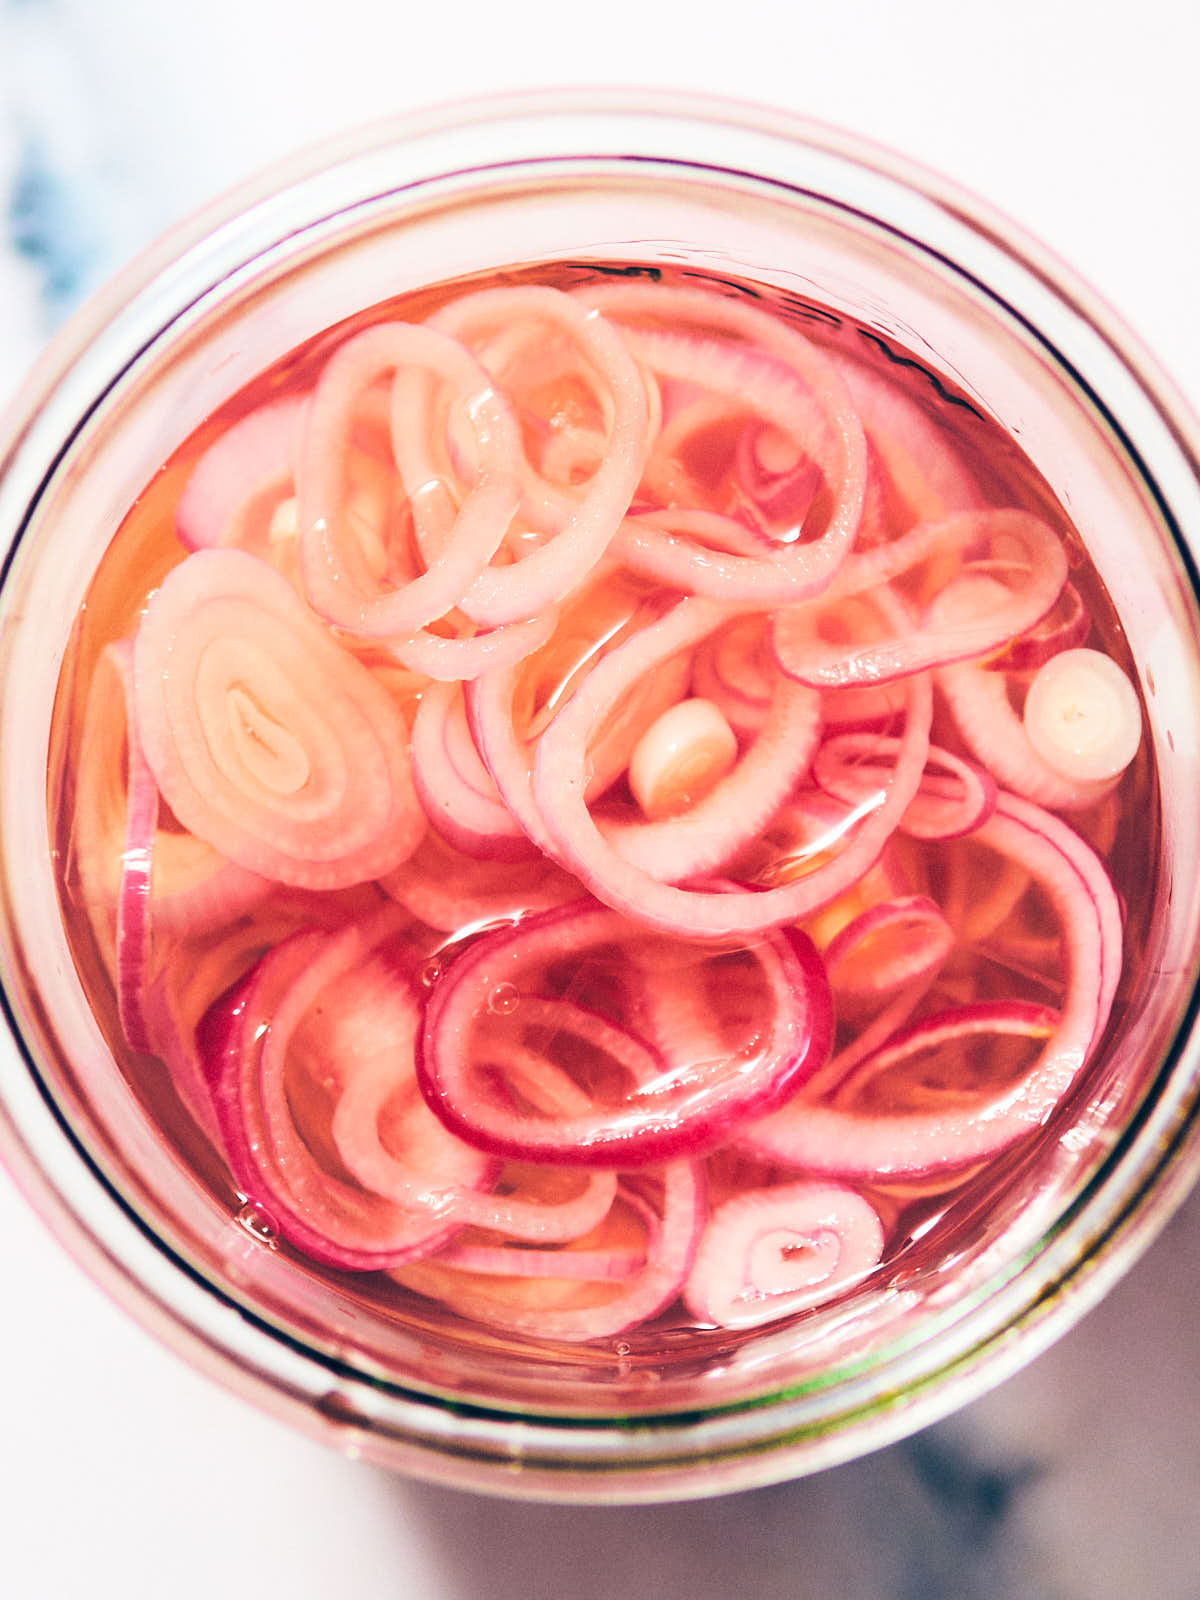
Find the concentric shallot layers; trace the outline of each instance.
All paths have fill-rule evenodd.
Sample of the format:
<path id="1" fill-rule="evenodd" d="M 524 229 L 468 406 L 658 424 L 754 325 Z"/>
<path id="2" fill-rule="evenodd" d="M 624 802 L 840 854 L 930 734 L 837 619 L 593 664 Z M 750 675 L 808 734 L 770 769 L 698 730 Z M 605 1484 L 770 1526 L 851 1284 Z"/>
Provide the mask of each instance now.
<path id="1" fill-rule="evenodd" d="M 1130 796 L 1149 782 L 1139 708 L 1107 601 L 1072 531 L 1008 440 L 906 354 L 816 308 L 781 309 L 737 287 L 582 271 L 540 281 L 510 279 L 382 308 L 300 352 L 207 425 L 148 490 L 97 575 L 73 657 L 64 903 L 94 1000 L 143 1099 L 187 1151 L 210 1142 L 261 1233 L 321 1267 L 361 1273 L 392 1315 L 430 1302 L 505 1334 L 554 1341 L 608 1341 L 650 1322 L 751 1329 L 888 1285 L 915 1239 L 1079 1097 L 1121 984 L 1124 909 L 1106 863 L 1122 853 L 1130 882 L 1150 880 L 1147 832 L 1129 832 Z"/>

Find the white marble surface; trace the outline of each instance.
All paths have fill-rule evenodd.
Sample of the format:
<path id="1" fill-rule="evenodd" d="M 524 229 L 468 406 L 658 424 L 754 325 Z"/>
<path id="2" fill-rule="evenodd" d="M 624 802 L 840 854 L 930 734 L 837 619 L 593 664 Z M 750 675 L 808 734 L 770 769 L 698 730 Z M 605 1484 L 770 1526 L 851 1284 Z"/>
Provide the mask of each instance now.
<path id="1" fill-rule="evenodd" d="M 861 1462 L 791 1485 L 689 1506 L 648 1509 L 523 1507 L 412 1485 L 337 1458 L 251 1412 L 181 1366 L 99 1296 L 0 1177 L 0 1255 L 7 1291 L 0 1326 L 0 1592 L 17 1600 L 109 1595 L 197 1600 L 217 1593 L 443 1600 L 724 1600 L 735 1593 L 765 1600 L 1196 1600 L 1200 1574 L 1200 1198 L 1187 1204 L 1146 1259 L 1087 1320 L 1023 1373 L 952 1420 Z M 0 0 L 0 397 L 8 395 L 54 324 L 134 250 L 204 198 L 293 147 L 368 116 L 494 89 L 575 82 L 656 83 L 758 98 L 839 122 L 891 143 L 983 192 L 1086 272 L 1200 403 L 1198 11 L 1180 0 L 1144 0 L 1117 10 L 1095 0 L 1017 0 L 986 9 L 954 0 L 743 0 L 735 6 L 620 0 L 574 9 L 538 0 L 424 5 L 348 0 Z"/>

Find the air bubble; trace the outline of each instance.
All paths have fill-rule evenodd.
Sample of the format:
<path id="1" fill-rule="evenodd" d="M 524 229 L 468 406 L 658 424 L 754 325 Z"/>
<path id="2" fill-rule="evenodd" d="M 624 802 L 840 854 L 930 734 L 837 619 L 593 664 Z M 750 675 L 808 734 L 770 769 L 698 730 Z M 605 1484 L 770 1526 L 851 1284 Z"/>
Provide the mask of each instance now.
<path id="1" fill-rule="evenodd" d="M 434 958 L 427 962 L 421 971 L 419 980 L 423 987 L 432 988 L 443 974 L 443 967 L 440 960 Z"/>
<path id="2" fill-rule="evenodd" d="M 273 1217 L 262 1207 L 247 1200 L 236 1213 L 235 1221 L 250 1235 L 261 1242 L 273 1247 L 277 1242 L 279 1235 L 279 1228 Z"/>
<path id="3" fill-rule="evenodd" d="M 495 987 L 487 997 L 487 1011 L 497 1015 L 511 1015 L 518 1007 L 520 998 L 518 990 L 512 983 L 504 982 Z"/>

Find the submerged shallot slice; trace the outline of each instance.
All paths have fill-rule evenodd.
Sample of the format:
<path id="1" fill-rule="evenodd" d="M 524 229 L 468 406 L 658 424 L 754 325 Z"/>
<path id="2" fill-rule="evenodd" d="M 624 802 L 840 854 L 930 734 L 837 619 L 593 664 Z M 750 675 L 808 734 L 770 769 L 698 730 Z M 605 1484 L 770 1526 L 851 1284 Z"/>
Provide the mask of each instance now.
<path id="1" fill-rule="evenodd" d="M 464 613 L 480 624 L 491 627 L 532 617 L 577 588 L 603 557 L 633 499 L 646 455 L 650 414 L 644 380 L 624 341 L 602 316 L 591 314 L 572 297 L 547 286 L 527 285 L 481 291 L 456 300 L 434 314 L 428 324 L 474 345 L 519 320 L 540 323 L 575 342 L 585 363 L 603 382 L 612 405 L 605 451 L 594 473 L 577 492 L 569 495 L 544 483 L 525 462 L 522 482 L 526 514 L 533 514 L 552 537 L 506 566 L 494 565 L 479 577 L 459 603 Z"/>
<path id="2" fill-rule="evenodd" d="M 195 464 L 177 504 L 175 515 L 176 536 L 189 549 L 237 546 L 253 549 L 255 541 L 266 541 L 273 516 L 292 493 L 296 459 L 309 397 L 305 394 L 276 398 L 242 416 L 223 431 Z"/>
<path id="3" fill-rule="evenodd" d="M 1069 775 L 1046 760 L 1033 743 L 1023 721 L 1010 700 L 1010 673 L 972 661 L 961 661 L 939 669 L 936 679 L 964 742 L 976 758 L 1002 786 L 1042 806 L 1065 811 L 1087 810 L 1105 797 L 1114 787 L 1116 778 L 1100 779 Z"/>
<path id="4" fill-rule="evenodd" d="M 994 810 L 997 798 L 996 782 L 983 769 L 940 747 L 930 746 L 925 774 L 900 823 L 899 830 L 921 840 L 941 840 L 967 834 L 979 827 Z M 888 762 L 900 748 L 898 739 L 875 733 L 847 733 L 825 740 L 813 763 L 813 778 L 823 790 L 849 804 L 857 804 L 868 798 L 888 776 Z"/>
<path id="5" fill-rule="evenodd" d="M 535 848 L 503 801 L 470 735 L 459 685 L 434 683 L 424 689 L 411 730 L 411 750 L 416 791 L 432 827 L 459 852 L 490 861 L 527 859 Z"/>
<path id="6" fill-rule="evenodd" d="M 767 933 L 743 953 L 758 968 L 754 991 L 762 1014 L 754 1017 L 748 1040 L 731 1054 L 718 1032 L 700 1036 L 710 1060 L 693 1057 L 683 1065 L 665 1059 L 652 1043 L 567 999 L 547 998 L 545 972 L 567 965 L 578 974 L 595 955 L 629 946 L 641 930 L 595 902 L 576 902 L 482 938 L 457 959 L 437 983 L 426 1008 L 417 1061 L 418 1080 L 430 1105 L 454 1133 L 492 1154 L 559 1165 L 633 1168 L 709 1147 L 735 1126 L 783 1100 L 823 1063 L 831 1041 L 832 1017 L 823 969 L 808 939 L 797 933 Z M 620 1095 L 607 1094 L 551 1114 L 532 1113 L 489 1091 L 488 1080 L 498 1075 L 520 1088 L 530 1045 L 544 1036 L 573 1059 L 602 1058 L 626 1085 Z M 714 952 L 651 940 L 646 953 L 654 984 L 688 981 L 697 967 L 715 959 Z M 645 980 L 638 962 L 625 957 L 637 989 Z"/>
<path id="7" fill-rule="evenodd" d="M 1057 654 L 1040 667 L 1027 692 L 1023 714 L 1024 728 L 1035 750 L 1054 769 L 1072 780 L 1103 781 L 1116 778 L 1134 760 L 1141 742 L 1141 708 L 1131 682 L 1113 658 L 1093 649 L 1077 648 Z"/>
<path id="8" fill-rule="evenodd" d="M 494 1179 L 496 1165 L 449 1134 L 424 1106 L 413 1079 L 412 1043 L 421 1015 L 416 993 L 386 944 L 402 919 L 390 909 L 369 922 L 334 933 L 301 933 L 273 948 L 239 987 L 208 1014 L 199 1032 L 225 1147 L 239 1187 L 272 1218 L 281 1233 L 313 1259 L 347 1270 L 376 1270 L 427 1253 L 448 1239 L 456 1227 L 445 1204 L 458 1188 L 483 1187 Z M 372 1119 L 367 1139 L 386 1138 L 393 1160 L 410 1178 L 403 1205 L 347 1179 L 338 1158 L 331 1127 L 341 1100 L 365 1074 L 373 1087 L 359 1111 Z M 342 1144 L 352 1139 L 343 1115 Z"/>
<path id="9" fill-rule="evenodd" d="M 947 522 L 934 549 L 954 554 L 978 546 L 1004 550 L 1003 563 L 991 563 L 985 580 L 969 566 L 935 594 L 919 623 L 911 622 L 892 637 L 861 643 L 823 637 L 822 625 L 828 618 L 837 623 L 845 595 L 779 611 L 774 621 L 773 640 L 776 657 L 784 671 L 811 686 L 830 689 L 886 682 L 916 672 L 987 654 L 1003 647 L 1015 635 L 1036 624 L 1055 603 L 1067 577 L 1067 560 L 1057 534 L 1039 519 L 1019 511 L 1005 510 L 964 515 Z M 992 574 L 992 565 L 1001 565 L 1013 573 L 1013 583 L 1000 583 Z"/>
<path id="10" fill-rule="evenodd" d="M 877 1266 L 882 1256 L 885 1237 L 881 1219 L 867 1200 L 853 1190 L 827 1182 L 800 1182 L 742 1192 L 718 1206 L 705 1226 L 683 1294 L 684 1303 L 698 1321 L 731 1328 L 748 1328 L 811 1308 L 860 1283 Z"/>
<path id="11" fill-rule="evenodd" d="M 1002 794 L 993 815 L 974 837 L 1024 869 L 1045 893 L 1057 914 L 1064 942 L 1067 989 L 1057 1022 L 1039 1055 L 1013 1084 L 940 1110 L 888 1114 L 796 1101 L 745 1132 L 745 1145 L 755 1153 L 813 1171 L 875 1179 L 949 1171 L 988 1158 L 1043 1124 L 1078 1077 L 1107 1023 L 1121 967 L 1121 919 L 1115 892 L 1098 858 L 1059 819 L 1018 797 Z M 964 1013 L 963 1022 L 980 1030 L 1042 1032 L 1041 1024 L 977 1007 Z M 932 1043 L 927 1025 L 913 1024 L 914 1036 Z M 856 1071 L 871 1070 L 865 1060 Z"/>
<path id="12" fill-rule="evenodd" d="M 822 469 L 833 499 L 823 532 L 815 540 L 782 544 L 758 557 L 727 555 L 628 524 L 621 534 L 622 553 L 667 584 L 728 602 L 749 600 L 772 606 L 818 592 L 845 558 L 862 519 L 867 475 L 867 448 L 861 422 L 842 377 L 833 362 L 798 330 L 744 300 L 693 288 L 610 283 L 589 284 L 576 291 L 579 298 L 628 328 L 631 345 L 647 363 L 663 373 L 742 399 L 749 408 L 793 438 L 798 415 L 812 421 L 803 444 Z M 664 336 L 657 330 L 689 326 L 701 337 Z M 732 338 L 712 339 L 715 332 Z"/>
<path id="13" fill-rule="evenodd" d="M 429 327 L 395 321 L 367 329 L 334 352 L 321 375 L 309 410 L 298 472 L 298 491 L 302 573 L 310 603 L 328 620 L 358 634 L 381 637 L 410 635 L 454 608 L 500 546 L 519 501 L 515 477 L 519 448 L 516 422 L 474 356 L 457 341 Z M 357 403 L 365 391 L 383 375 L 413 368 L 431 372 L 452 386 L 474 428 L 479 457 L 476 479 L 465 494 L 439 551 L 424 572 L 393 589 L 380 592 L 356 544 L 345 504 L 346 461 Z M 393 436 L 402 479 L 407 459 L 403 435 L 413 421 L 400 405 L 393 416 Z M 428 482 L 405 481 L 409 498 L 433 492 Z"/>
<path id="14" fill-rule="evenodd" d="M 690 1269 L 704 1215 L 703 1185 L 696 1164 L 682 1159 L 666 1165 L 658 1176 L 641 1178 L 636 1189 L 626 1179 L 609 1219 L 594 1234 L 565 1247 L 564 1257 L 578 1251 L 637 1249 L 643 1264 L 629 1277 L 582 1279 L 565 1259 L 562 1279 L 555 1279 L 540 1261 L 530 1275 L 496 1278 L 489 1272 L 473 1273 L 437 1257 L 396 1268 L 391 1276 L 417 1293 L 437 1299 L 467 1319 L 541 1341 L 582 1342 L 610 1338 L 647 1321 L 674 1301 Z"/>
<path id="15" fill-rule="evenodd" d="M 139 737 L 161 792 L 182 824 L 232 860 L 261 875 L 304 888 L 337 889 L 388 873 L 411 853 L 426 827 L 413 787 L 405 731 L 395 702 L 368 669 L 341 649 L 284 578 L 258 559 L 239 550 L 197 551 L 169 573 L 147 605 L 134 645 L 134 683 Z"/>
<path id="16" fill-rule="evenodd" d="M 590 735 L 631 683 L 715 629 L 725 617 L 709 602 L 689 597 L 600 662 L 542 736 L 534 766 L 529 804 L 543 832 L 551 836 L 556 855 L 598 899 L 645 925 L 699 940 L 739 935 L 797 921 L 844 891 L 878 858 L 919 786 L 927 758 L 933 696 L 927 675 L 919 674 L 906 680 L 906 726 L 891 773 L 844 848 L 817 873 L 769 890 L 724 893 L 660 883 L 647 869 L 624 859 L 587 808 L 585 787 L 586 752 Z M 488 714 L 500 719 L 499 705 L 491 705 Z"/>

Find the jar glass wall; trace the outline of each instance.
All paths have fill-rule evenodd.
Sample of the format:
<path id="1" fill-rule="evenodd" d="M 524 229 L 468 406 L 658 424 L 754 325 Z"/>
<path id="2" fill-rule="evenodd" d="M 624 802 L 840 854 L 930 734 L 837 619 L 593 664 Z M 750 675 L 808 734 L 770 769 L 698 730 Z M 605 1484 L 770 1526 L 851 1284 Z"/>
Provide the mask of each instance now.
<path id="1" fill-rule="evenodd" d="M 616 1499 L 681 1497 L 768 1482 L 847 1459 L 947 1412 L 1031 1357 L 1096 1299 L 1162 1225 L 1196 1171 L 1196 1045 L 1192 1035 L 1200 886 L 1191 803 L 1198 767 L 1192 726 L 1200 689 L 1195 573 L 1189 540 L 1200 526 L 1194 423 L 1138 345 L 1066 270 L 985 208 L 927 174 L 838 133 L 732 105 L 612 95 L 578 106 L 561 97 L 529 98 L 383 126 L 302 159 L 220 206 L 136 264 L 61 336 L 10 418 L 0 481 L 0 527 L 11 548 L 3 589 L 0 730 L 4 991 L 18 1051 L 4 1058 L 0 1095 L 4 1154 L 23 1186 L 85 1264 L 169 1343 L 253 1400 L 343 1448 L 434 1480 L 516 1495 Z M 397 295 L 456 280 L 551 264 L 581 275 L 645 269 L 748 286 L 785 312 L 818 303 L 939 372 L 1019 443 L 1075 523 L 1116 606 L 1139 672 L 1163 808 L 1161 882 L 1115 1040 L 1090 1082 L 1086 1107 L 1030 1145 L 978 1226 L 953 1251 L 855 1304 L 852 1342 L 839 1313 L 786 1327 L 538 1351 L 505 1337 L 468 1334 L 434 1307 L 386 1317 L 343 1275 L 320 1275 L 233 1219 L 229 1190 L 203 1153 L 163 1141 L 144 1099 L 118 1068 L 80 980 L 59 912 L 52 848 L 61 751 L 52 736 L 55 697 L 74 622 L 98 563 L 130 507 L 189 433 L 261 372 L 330 326 Z"/>

